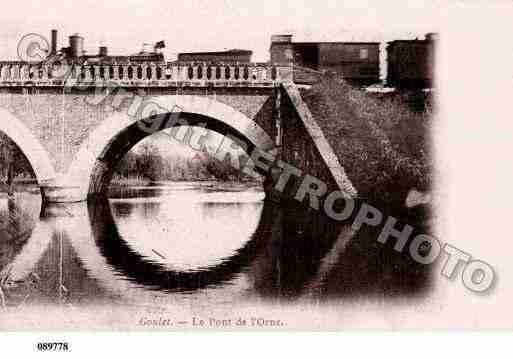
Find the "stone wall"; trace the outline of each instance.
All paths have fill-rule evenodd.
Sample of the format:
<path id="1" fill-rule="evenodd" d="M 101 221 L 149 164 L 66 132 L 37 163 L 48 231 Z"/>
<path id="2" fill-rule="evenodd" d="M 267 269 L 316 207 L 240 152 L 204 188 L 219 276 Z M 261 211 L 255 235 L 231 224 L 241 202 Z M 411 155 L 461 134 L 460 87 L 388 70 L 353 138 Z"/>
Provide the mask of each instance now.
<path id="1" fill-rule="evenodd" d="M 281 153 L 283 161 L 296 167 L 301 170 L 303 175 L 287 191 L 294 194 L 305 175 L 313 176 L 325 183 L 328 187 L 328 191 L 340 190 L 350 197 L 354 197 L 358 194 L 347 177 L 342 166 L 315 119 L 302 99 L 296 85 L 292 84 L 283 84 L 280 108 L 283 132 L 282 139 L 282 149 Z"/>
<path id="2" fill-rule="evenodd" d="M 6 110 L 23 123 L 35 136 L 41 143 L 48 153 L 56 172 L 63 173 L 67 170 L 73 158 L 81 146 L 91 133 L 102 123 L 115 115 L 127 112 L 133 101 L 133 96 L 129 95 L 120 103 L 116 103 L 116 98 L 121 99 L 122 92 L 113 92 L 109 98 L 101 95 L 95 96 L 92 90 L 83 91 L 75 90 L 63 92 L 63 89 L 52 88 L 22 89 L 9 88 L 0 90 L 0 109 Z M 275 89 L 271 88 L 260 89 L 256 88 L 248 89 L 239 89 L 235 88 L 225 89 L 173 89 L 149 88 L 143 98 L 171 95 L 195 95 L 207 97 L 232 107 L 254 121 L 274 138 L 276 129 L 272 121 L 272 115 Z"/>

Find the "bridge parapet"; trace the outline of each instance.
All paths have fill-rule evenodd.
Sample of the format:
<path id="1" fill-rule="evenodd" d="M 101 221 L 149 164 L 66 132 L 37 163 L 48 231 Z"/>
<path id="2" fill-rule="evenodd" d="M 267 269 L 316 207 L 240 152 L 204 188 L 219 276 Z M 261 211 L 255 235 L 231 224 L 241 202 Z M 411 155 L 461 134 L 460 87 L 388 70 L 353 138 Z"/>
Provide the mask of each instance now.
<path id="1" fill-rule="evenodd" d="M 284 82 L 293 81 L 292 68 L 288 66 L 263 63 L 216 63 L 182 62 L 157 63 L 153 62 L 131 63 L 115 63 L 79 64 L 73 63 L 36 63 L 9 61 L 0 62 L 0 87 L 75 87 L 110 84 L 126 87 L 274 87 Z"/>

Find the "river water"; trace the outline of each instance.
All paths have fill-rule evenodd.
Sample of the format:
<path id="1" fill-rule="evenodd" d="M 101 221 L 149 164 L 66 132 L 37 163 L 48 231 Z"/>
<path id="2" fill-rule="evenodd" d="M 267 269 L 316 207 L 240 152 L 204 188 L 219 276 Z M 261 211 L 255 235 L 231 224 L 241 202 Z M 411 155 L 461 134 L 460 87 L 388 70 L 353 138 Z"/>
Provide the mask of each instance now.
<path id="1" fill-rule="evenodd" d="M 429 286 L 429 270 L 376 243 L 377 233 L 370 230 L 353 233 L 348 224 L 336 224 L 306 210 L 286 209 L 271 201 L 265 200 L 261 187 L 242 184 L 207 182 L 159 183 L 150 187 L 113 188 L 109 198 L 85 203 L 42 206 L 38 190 L 27 188 L 12 199 L 0 195 L 0 260 L 3 318 L 0 328 L 27 328 L 35 321 L 38 326 L 60 328 L 106 328 L 147 327 L 168 329 L 196 326 L 199 318 L 216 319 L 208 325 L 217 327 L 241 313 L 250 315 L 304 305 L 331 306 L 335 303 L 422 297 Z M 287 324 L 275 313 L 268 323 L 275 326 L 291 325 L 289 317 Z M 50 319 L 42 313 L 52 313 Z"/>

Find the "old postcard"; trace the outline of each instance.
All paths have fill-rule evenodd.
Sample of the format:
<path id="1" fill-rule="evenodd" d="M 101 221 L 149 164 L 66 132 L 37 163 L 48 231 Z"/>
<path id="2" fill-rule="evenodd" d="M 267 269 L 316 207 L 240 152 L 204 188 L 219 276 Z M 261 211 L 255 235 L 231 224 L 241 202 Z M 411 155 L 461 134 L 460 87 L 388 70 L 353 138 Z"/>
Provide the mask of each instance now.
<path id="1" fill-rule="evenodd" d="M 511 3 L 416 1 L 401 2 L 321 1 L 44 1 L 6 2 L 0 15 L 0 331 L 38 330 L 237 331 L 345 330 L 350 329 L 513 329 L 508 309 L 512 299 L 509 225 L 513 201 L 511 161 L 513 68 Z M 68 343 L 38 342 L 37 351 L 66 351 Z"/>

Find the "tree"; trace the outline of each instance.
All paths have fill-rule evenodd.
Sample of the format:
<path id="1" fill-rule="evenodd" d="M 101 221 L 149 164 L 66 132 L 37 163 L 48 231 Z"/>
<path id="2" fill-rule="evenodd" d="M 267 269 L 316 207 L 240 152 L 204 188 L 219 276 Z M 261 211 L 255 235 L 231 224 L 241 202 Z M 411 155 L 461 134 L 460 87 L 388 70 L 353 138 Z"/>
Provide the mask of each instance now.
<path id="1" fill-rule="evenodd" d="M 8 187 L 8 191 L 10 195 L 13 193 L 13 187 L 14 181 L 19 175 L 26 177 L 35 178 L 33 171 L 27 159 L 18 147 L 8 136 L 1 132 L 0 133 L 0 176 L 6 183 Z"/>

